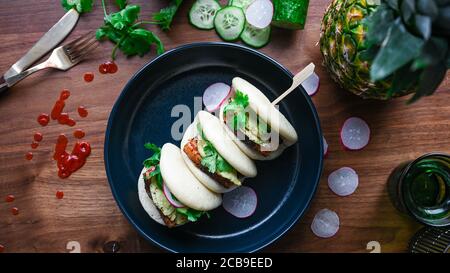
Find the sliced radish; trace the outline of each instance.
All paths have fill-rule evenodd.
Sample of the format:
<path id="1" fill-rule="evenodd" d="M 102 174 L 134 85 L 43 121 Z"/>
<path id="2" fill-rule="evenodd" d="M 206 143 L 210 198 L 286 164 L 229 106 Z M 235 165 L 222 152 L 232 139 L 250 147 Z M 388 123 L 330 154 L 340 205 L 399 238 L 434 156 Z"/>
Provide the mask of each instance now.
<path id="1" fill-rule="evenodd" d="M 165 183 L 163 183 L 163 192 L 165 196 L 171 205 L 177 208 L 182 208 L 186 206 L 184 205 L 177 200 L 176 199 L 172 194 L 168 188 L 167 187 Z"/>
<path id="2" fill-rule="evenodd" d="M 248 7 L 245 12 L 247 22 L 253 26 L 257 28 L 261 29 L 265 28 L 269 26 L 272 20 L 274 12 L 274 8 L 272 2 L 269 0 L 256 0 L 251 3 Z"/>
<path id="3" fill-rule="evenodd" d="M 316 236 L 323 238 L 329 238 L 333 236 L 338 232 L 340 223 L 338 215 L 335 212 L 328 209 L 321 209 L 315 216 L 311 225 L 311 229 Z"/>
<path id="4" fill-rule="evenodd" d="M 359 150 L 365 147 L 369 143 L 370 137 L 370 129 L 368 125 L 365 121 L 360 118 L 356 117 L 351 117 L 345 121 L 340 133 L 341 137 L 341 141 L 345 148 L 352 150 Z"/>
<path id="5" fill-rule="evenodd" d="M 314 96 L 317 92 L 319 88 L 320 84 L 320 80 L 317 74 L 315 73 L 312 74 L 312 75 L 305 80 L 302 84 L 302 86 L 305 90 L 309 96 Z"/>
<path id="6" fill-rule="evenodd" d="M 248 217 L 252 215 L 256 209 L 257 203 L 257 196 L 255 192 L 251 187 L 242 186 L 235 189 L 230 192 L 225 193 L 223 196 L 223 206 L 225 210 L 234 216 L 238 218 L 244 218 Z"/>
<path id="7" fill-rule="evenodd" d="M 329 175 L 328 180 L 328 185 L 331 190 L 336 194 L 340 196 L 346 196 L 352 194 L 357 188 L 359 183 L 359 179 L 358 175 L 352 168 L 348 167 L 343 167 L 337 170 L 336 170 Z"/>
<path id="8" fill-rule="evenodd" d="M 326 157 L 328 153 L 328 144 L 324 136 L 323 139 L 323 156 Z"/>
<path id="9" fill-rule="evenodd" d="M 228 85 L 224 83 L 219 82 L 211 85 L 204 91 L 203 98 L 203 102 L 207 110 L 207 111 L 212 112 L 220 108 L 220 107 L 226 100 L 230 95 L 231 91 L 231 87 Z"/>

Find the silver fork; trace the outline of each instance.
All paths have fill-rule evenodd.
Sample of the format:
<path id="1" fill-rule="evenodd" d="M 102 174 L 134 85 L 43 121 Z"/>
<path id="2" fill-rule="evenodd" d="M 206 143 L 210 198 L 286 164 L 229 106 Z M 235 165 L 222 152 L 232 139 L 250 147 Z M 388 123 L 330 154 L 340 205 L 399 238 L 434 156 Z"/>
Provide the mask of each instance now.
<path id="1" fill-rule="evenodd" d="M 7 86 L 10 87 L 33 73 L 43 69 L 49 68 L 53 68 L 65 71 L 69 69 L 85 59 L 87 55 L 91 52 L 97 47 L 99 43 L 97 41 L 93 32 L 90 32 L 72 41 L 67 44 L 54 49 L 51 54 L 49 58 L 45 61 L 18 74 L 9 78 L 5 79 Z"/>

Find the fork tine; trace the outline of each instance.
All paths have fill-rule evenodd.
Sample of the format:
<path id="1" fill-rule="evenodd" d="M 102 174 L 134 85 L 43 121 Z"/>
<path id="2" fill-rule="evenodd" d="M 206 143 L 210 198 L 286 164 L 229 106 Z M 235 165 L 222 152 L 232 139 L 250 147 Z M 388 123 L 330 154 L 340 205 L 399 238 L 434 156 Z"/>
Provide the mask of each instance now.
<path id="1" fill-rule="evenodd" d="M 74 47 L 82 43 L 88 38 L 92 35 L 90 34 L 94 31 L 89 31 L 89 32 L 81 36 L 65 45 L 62 47 L 66 50 L 70 50 Z"/>
<path id="2" fill-rule="evenodd" d="M 93 49 L 94 48 L 98 45 L 98 41 L 94 38 L 95 39 L 91 39 L 85 43 L 83 45 L 76 48 L 70 52 L 69 52 L 68 56 L 69 54 L 70 59 L 75 59 L 82 55 L 85 55 L 88 51 L 90 52 L 93 45 Z"/>
<path id="3" fill-rule="evenodd" d="M 99 42 L 95 40 L 93 43 L 92 43 L 82 51 L 80 51 L 80 54 L 76 56 L 70 56 L 70 58 L 73 63 L 77 63 L 81 61 L 90 53 L 96 48 L 98 47 L 99 43 Z"/>

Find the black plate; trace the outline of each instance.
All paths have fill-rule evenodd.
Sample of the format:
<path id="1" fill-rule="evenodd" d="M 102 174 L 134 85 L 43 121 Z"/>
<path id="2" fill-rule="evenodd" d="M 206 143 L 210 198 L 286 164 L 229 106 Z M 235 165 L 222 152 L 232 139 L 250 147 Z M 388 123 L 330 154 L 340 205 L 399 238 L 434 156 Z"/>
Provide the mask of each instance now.
<path id="1" fill-rule="evenodd" d="M 322 170 L 322 136 L 318 117 L 314 105 L 304 90 L 299 89 L 289 95 L 280 105 L 280 109 L 292 123 L 299 136 L 299 142 L 285 151 L 278 159 L 266 162 L 257 162 L 258 174 L 256 178 L 246 180 L 245 184 L 253 188 L 258 196 L 258 204 L 255 214 L 245 219 L 235 218 L 221 208 L 212 211 L 210 219 L 205 218 L 197 222 L 173 229 L 169 229 L 154 222 L 146 213 L 140 205 L 137 192 L 137 182 L 142 166 L 142 161 L 149 156 L 149 152 L 142 147 L 145 142 L 152 142 L 160 146 L 169 141 L 179 146 L 179 141 L 174 141 L 171 136 L 171 126 L 179 117 L 171 117 L 171 110 L 176 105 L 187 105 L 193 113 L 194 97 L 201 97 L 204 90 L 212 83 L 223 82 L 230 84 L 233 77 L 239 76 L 248 80 L 259 88 L 272 100 L 289 87 L 292 81 L 292 74 L 272 59 L 254 50 L 238 45 L 223 43 L 201 43 L 183 46 L 172 50 L 158 57 L 150 62 L 131 78 L 115 104 L 110 116 L 106 132 L 104 153 L 106 171 L 113 194 L 120 208 L 128 220 L 146 239 L 167 250 L 175 252 L 252 252 L 260 249 L 276 240 L 293 226 L 304 213 L 314 195 Z"/>

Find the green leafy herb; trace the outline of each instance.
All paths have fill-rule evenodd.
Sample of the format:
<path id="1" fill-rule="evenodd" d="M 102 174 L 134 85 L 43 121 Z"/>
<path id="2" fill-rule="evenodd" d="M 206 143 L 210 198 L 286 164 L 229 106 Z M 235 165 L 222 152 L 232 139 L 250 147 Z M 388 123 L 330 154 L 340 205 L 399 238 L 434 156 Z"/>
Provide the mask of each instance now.
<path id="1" fill-rule="evenodd" d="M 204 211 L 200 211 L 190 208 L 176 208 L 176 211 L 181 214 L 187 217 L 188 221 L 192 222 L 196 222 L 201 216 L 205 214 L 209 219 L 210 217 L 209 213 Z"/>
<path id="2" fill-rule="evenodd" d="M 201 164 L 207 168 L 209 172 L 214 173 L 217 171 L 220 172 L 231 172 L 234 170 L 232 166 L 221 156 L 210 142 L 204 139 L 206 143 L 205 147 L 202 149 L 204 149 L 205 157 L 202 158 L 201 163 Z"/>
<path id="3" fill-rule="evenodd" d="M 249 100 L 247 95 L 237 90 L 234 97 L 229 104 L 224 107 L 224 115 L 228 120 L 229 116 L 227 115 L 232 115 L 233 119 L 231 123 L 228 123 L 232 130 L 235 131 L 241 128 L 245 127 L 247 120 L 247 115 L 245 109 L 249 104 Z"/>
<path id="4" fill-rule="evenodd" d="M 160 164 L 161 149 L 157 146 L 155 144 L 149 143 L 145 143 L 144 146 L 147 149 L 153 152 L 152 156 L 146 159 L 143 163 L 144 167 L 148 169 L 152 167 L 155 167 L 155 171 L 151 172 L 149 178 L 155 177 L 158 188 L 162 190 L 163 186 L 163 184 L 162 186 L 163 180 L 161 174 L 160 167 L 159 162 Z"/>
<path id="5" fill-rule="evenodd" d="M 152 32 L 146 29 L 139 27 L 144 24 L 158 24 L 154 22 L 142 21 L 137 21 L 140 11 L 140 6 L 136 5 L 128 5 L 117 13 L 107 14 L 104 0 L 102 0 L 102 4 L 104 11 L 104 25 L 96 31 L 96 38 L 100 40 L 107 38 L 116 44 L 112 52 L 111 57 L 114 61 L 117 49 L 121 50 L 126 56 L 130 56 L 137 55 L 142 56 L 150 51 L 152 45 L 155 44 L 157 53 L 158 54 L 164 53 L 164 47 L 160 39 Z"/>
<path id="6" fill-rule="evenodd" d="M 157 21 L 160 26 L 163 30 L 169 30 L 174 17 L 179 7 L 183 1 L 184 0 L 174 0 L 173 2 L 172 0 L 170 6 L 166 7 L 162 9 L 158 12 L 153 14 L 153 20 Z"/>
<path id="7" fill-rule="evenodd" d="M 120 10 L 121 8 L 121 10 L 125 8 L 127 4 L 127 0 L 115 0 L 116 3 L 119 8 Z"/>
<path id="8" fill-rule="evenodd" d="M 93 0 L 61 0 L 61 3 L 63 7 L 66 11 L 68 11 L 73 8 L 75 8 L 80 14 L 82 13 L 89 12 L 92 10 L 93 4 Z"/>

